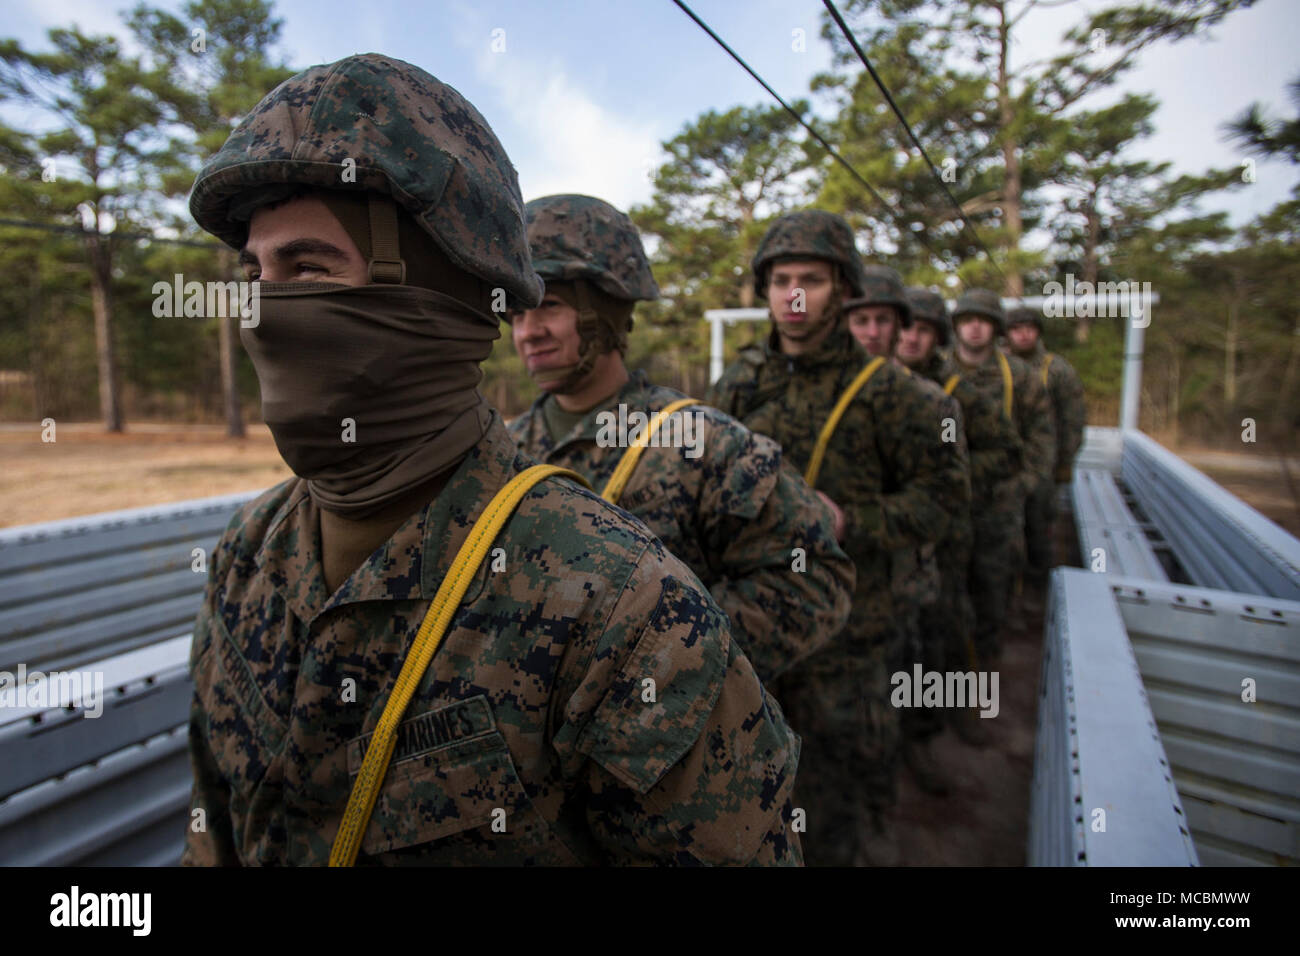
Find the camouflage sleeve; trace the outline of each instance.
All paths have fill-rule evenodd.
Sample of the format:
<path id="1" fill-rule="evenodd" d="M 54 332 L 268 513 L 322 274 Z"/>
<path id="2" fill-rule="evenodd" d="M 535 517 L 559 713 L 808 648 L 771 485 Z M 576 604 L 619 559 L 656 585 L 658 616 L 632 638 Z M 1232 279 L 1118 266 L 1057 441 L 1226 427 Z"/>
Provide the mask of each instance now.
<path id="1" fill-rule="evenodd" d="M 874 500 L 855 507 L 842 507 L 845 514 L 845 549 L 849 554 L 919 547 L 942 539 L 954 515 L 969 507 L 969 475 L 962 442 L 945 440 L 943 404 L 931 401 L 916 383 L 904 377 L 887 389 L 872 390 L 858 401 L 870 401 L 890 484 L 897 490 L 876 494 Z"/>
<path id="2" fill-rule="evenodd" d="M 193 774 L 193 781 L 185 844 L 181 859 L 181 866 L 238 866 L 240 862 L 235 850 L 229 808 L 229 789 L 214 760 L 206 735 L 206 718 L 197 697 L 192 704 L 189 730 L 190 757 Z"/>
<path id="3" fill-rule="evenodd" d="M 706 391 L 703 401 L 710 406 L 717 408 L 738 419 L 742 417 L 743 410 L 736 408 L 737 391 L 732 387 L 728 377 L 729 367 L 718 380 L 710 385 Z"/>
<path id="4" fill-rule="evenodd" d="M 1022 421 L 1026 424 L 1021 436 L 1024 450 L 1024 462 L 1022 494 L 1031 494 L 1039 484 L 1052 482 L 1056 455 L 1056 439 L 1050 398 L 1039 377 L 1033 373 L 1025 378 L 1025 385 L 1016 399 L 1022 403 Z"/>
<path id="5" fill-rule="evenodd" d="M 973 491 L 978 488 L 987 494 L 999 484 L 1014 476 L 1021 468 L 1021 441 L 1012 422 L 1008 420 L 995 400 L 979 391 L 973 384 L 961 381 L 956 394 L 962 403 L 970 463 L 970 481 Z"/>
<path id="6" fill-rule="evenodd" d="M 564 705 L 564 721 L 552 739 L 563 763 L 582 777 L 587 793 L 585 812 L 591 835 L 612 864 L 802 864 L 802 850 L 790 825 L 791 797 L 800 743 L 730 633 L 726 617 L 683 564 L 659 550 L 661 560 L 645 557 L 624 587 L 602 637 L 592 651 L 580 684 Z"/>
<path id="7" fill-rule="evenodd" d="M 521 449 L 526 448 L 531 422 L 531 409 L 529 409 L 509 421 L 504 423 L 507 431 L 516 446 Z"/>
<path id="8" fill-rule="evenodd" d="M 219 580 L 219 567 L 228 553 L 226 535 L 212 554 L 203 602 L 194 629 L 191 651 L 190 672 L 195 685 L 188 732 L 193 781 L 185 844 L 181 860 L 182 866 L 235 866 L 240 864 L 233 837 L 229 800 L 229 785 L 217 764 L 209 743 L 208 732 L 210 716 L 204 702 L 207 697 L 207 681 L 212 672 L 211 663 L 212 632 L 211 614 L 214 598 L 214 581 Z"/>
<path id="9" fill-rule="evenodd" d="M 743 421 L 747 410 L 743 405 L 744 385 L 753 383 L 754 366 L 742 356 L 728 365 L 718 380 L 709 386 L 704 397 L 705 404 L 721 410 L 735 419 Z"/>
<path id="10" fill-rule="evenodd" d="M 775 441 L 733 423 L 710 434 L 708 468 L 719 477 L 705 483 L 698 512 L 711 566 L 711 592 L 732 623 L 733 631 L 760 678 L 767 683 L 828 643 L 841 631 L 850 613 L 855 577 L 854 565 L 835 541 L 831 512 L 785 461 Z"/>
<path id="11" fill-rule="evenodd" d="M 1049 381 L 1052 386 L 1052 397 L 1056 412 L 1056 420 L 1060 425 L 1057 441 L 1057 452 L 1055 462 L 1055 480 L 1058 483 L 1071 481 L 1074 460 L 1082 443 L 1086 417 L 1086 408 L 1082 383 L 1076 371 L 1067 365 L 1062 364 Z"/>

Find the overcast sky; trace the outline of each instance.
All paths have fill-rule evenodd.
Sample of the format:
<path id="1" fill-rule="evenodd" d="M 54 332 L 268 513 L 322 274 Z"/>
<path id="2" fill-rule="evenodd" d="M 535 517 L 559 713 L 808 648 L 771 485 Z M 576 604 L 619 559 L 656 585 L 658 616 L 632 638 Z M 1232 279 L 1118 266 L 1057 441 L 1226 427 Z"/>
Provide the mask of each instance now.
<path id="1" fill-rule="evenodd" d="M 704 110 L 768 102 L 767 94 L 669 0 L 574 0 L 540 3 L 517 0 L 447 0 L 363 3 L 358 0 L 280 0 L 275 9 L 284 22 L 283 47 L 290 64 L 299 68 L 361 52 L 380 52 L 413 62 L 460 90 L 489 120 L 519 170 L 524 199 L 561 191 L 596 194 L 622 207 L 650 198 L 649 171 L 662 159 L 659 145 Z M 1244 157 L 1224 140 L 1219 126 L 1254 100 L 1268 104 L 1276 117 L 1288 114 L 1284 85 L 1300 71 L 1300 1 L 1261 0 L 1252 8 L 1231 14 L 1208 41 L 1194 39 L 1149 50 L 1117 89 L 1089 100 L 1088 106 L 1105 106 L 1127 90 L 1154 93 L 1162 105 L 1156 116 L 1157 134 L 1136 149 L 1141 158 L 1172 161 L 1177 172 L 1200 172 L 1210 166 L 1238 165 Z M 809 79 L 830 64 L 830 48 L 819 36 L 821 2 L 811 0 L 694 0 L 690 6 L 788 100 L 807 95 Z M 15 37 L 31 48 L 45 49 L 47 28 L 77 23 L 86 31 L 126 34 L 117 12 L 129 6 L 101 0 L 0 0 L 0 36 Z M 1285 197 L 1297 175 L 1294 166 L 1260 163 L 1257 183 L 1206 205 L 1229 210 L 1238 224 Z M 1036 59 L 1051 52 L 1059 37 L 1095 0 L 1077 1 L 1031 12 L 1022 25 L 1015 57 Z M 799 28 L 806 32 L 806 50 L 796 53 L 792 39 Z M 179 11 L 180 0 L 166 0 L 156 5 Z"/>

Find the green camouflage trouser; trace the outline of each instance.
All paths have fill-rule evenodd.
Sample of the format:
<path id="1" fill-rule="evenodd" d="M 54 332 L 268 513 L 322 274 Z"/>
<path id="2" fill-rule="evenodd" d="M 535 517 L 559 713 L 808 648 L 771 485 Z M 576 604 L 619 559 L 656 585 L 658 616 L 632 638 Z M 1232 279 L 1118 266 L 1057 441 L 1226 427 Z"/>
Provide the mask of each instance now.
<path id="1" fill-rule="evenodd" d="M 858 640 L 818 653 L 773 683 L 770 689 L 782 706 L 789 724 L 803 738 L 793 805 L 804 810 L 807 828 L 801 838 L 806 865 L 847 866 L 863 864 L 863 848 L 872 832 L 872 816 L 895 803 L 900 730 L 898 712 L 890 703 L 890 677 L 898 668 L 902 653 L 900 638 L 892 630 L 864 645 Z"/>
<path id="2" fill-rule="evenodd" d="M 1056 507 L 1057 486 L 1053 480 L 1038 484 L 1025 505 L 1026 569 L 1032 573 L 1045 573 L 1055 564 L 1053 530 Z"/>
<path id="3" fill-rule="evenodd" d="M 960 646 L 970 632 L 960 633 L 962 619 L 960 604 L 969 607 L 964 576 L 959 582 L 950 580 L 942 564 L 949 559 L 948 548 L 961 546 L 951 540 L 945 540 L 939 550 L 930 545 L 923 549 L 907 571 L 917 582 L 912 588 L 897 584 L 895 590 L 900 599 L 897 606 L 906 609 L 895 615 L 903 629 L 903 658 L 899 669 L 911 675 L 915 663 L 920 662 L 923 672 L 950 670 L 949 661 L 953 656 L 950 646 L 955 640 Z M 942 710 L 935 708 L 902 708 L 900 715 L 901 733 L 904 740 L 924 740 L 940 732 L 943 726 Z M 951 593 L 956 587 L 960 590 L 960 600 Z M 903 597 L 911 599 L 904 605 Z"/>
<path id="4" fill-rule="evenodd" d="M 938 601 L 922 606 L 919 617 L 921 644 L 921 660 L 925 671 L 951 672 L 977 670 L 979 666 L 974 654 L 975 612 L 968 588 L 970 560 L 963 555 L 959 561 L 941 563 L 942 593 Z M 933 708 L 909 708 L 902 712 L 903 736 L 910 740 L 925 740 L 941 732 L 944 721 L 944 711 Z M 905 662 L 904 670 L 910 669 Z"/>
<path id="5" fill-rule="evenodd" d="M 975 614 L 975 649 L 983 666 L 986 661 L 997 658 L 1001 650 L 1001 640 L 1015 583 L 1023 566 L 1025 553 L 1024 520 L 1025 503 L 1013 480 L 1003 484 L 987 507 L 973 508 L 974 546 L 971 559 L 970 592 Z"/>

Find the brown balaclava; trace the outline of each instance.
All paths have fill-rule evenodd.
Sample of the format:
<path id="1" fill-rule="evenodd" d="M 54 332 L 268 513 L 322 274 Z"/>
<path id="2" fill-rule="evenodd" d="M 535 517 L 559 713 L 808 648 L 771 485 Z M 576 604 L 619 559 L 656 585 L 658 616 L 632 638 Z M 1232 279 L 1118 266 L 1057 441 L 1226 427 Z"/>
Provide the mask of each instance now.
<path id="1" fill-rule="evenodd" d="M 499 336 L 499 322 L 491 316 L 492 294 L 480 281 L 458 269 L 387 195 L 317 192 L 370 263 L 370 282 L 360 287 L 318 282 L 261 282 L 260 291 L 261 324 L 241 329 L 241 337 L 262 382 L 263 415 L 287 464 L 307 482 L 313 499 L 325 510 L 355 520 L 379 512 L 455 466 L 486 432 L 492 411 L 476 388 L 481 378 L 480 365 Z"/>

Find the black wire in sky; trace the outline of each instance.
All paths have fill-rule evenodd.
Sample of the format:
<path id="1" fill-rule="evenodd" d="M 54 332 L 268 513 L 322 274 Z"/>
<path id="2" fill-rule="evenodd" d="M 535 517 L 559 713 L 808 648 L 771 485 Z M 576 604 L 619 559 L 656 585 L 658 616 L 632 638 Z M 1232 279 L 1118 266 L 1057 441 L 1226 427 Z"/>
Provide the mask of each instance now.
<path id="1" fill-rule="evenodd" d="M 988 258 L 1005 283 L 1006 277 L 973 226 L 967 219 L 957 201 L 950 191 L 885 84 L 874 68 L 832 1 L 823 0 L 824 5 L 878 87 L 914 145 L 924 159 L 936 181 L 947 197 L 956 212 L 963 227 Z"/>
<path id="2" fill-rule="evenodd" d="M 682 0 L 672 1 L 697 24 L 766 90 L 790 115 L 794 117 L 823 148 L 861 184 L 901 227 L 905 219 L 867 180 L 832 147 L 830 143 L 795 110 L 766 82 Z M 941 262 L 946 261 L 918 232 L 907 230 L 933 255 Z"/>

